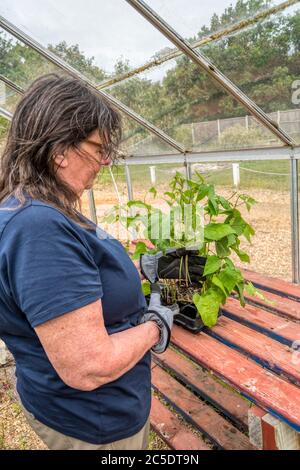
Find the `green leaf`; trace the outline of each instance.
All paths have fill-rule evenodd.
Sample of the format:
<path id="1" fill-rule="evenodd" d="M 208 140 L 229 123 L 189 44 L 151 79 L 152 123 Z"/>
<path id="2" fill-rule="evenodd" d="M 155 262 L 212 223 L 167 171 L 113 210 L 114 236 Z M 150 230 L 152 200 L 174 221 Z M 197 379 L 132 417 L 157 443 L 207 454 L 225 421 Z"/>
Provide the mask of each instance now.
<path id="1" fill-rule="evenodd" d="M 230 258 L 225 258 L 225 262 L 228 267 L 232 269 L 235 269 L 235 267 L 233 263 Z"/>
<path id="2" fill-rule="evenodd" d="M 154 198 L 156 197 L 157 193 L 157 191 L 155 187 L 151 187 L 149 190 L 149 193 L 152 193 Z"/>
<path id="3" fill-rule="evenodd" d="M 236 284 L 240 279 L 239 273 L 234 269 L 227 267 L 218 274 L 218 278 L 222 283 L 226 291 L 226 295 L 229 296 L 234 288 Z"/>
<path id="4" fill-rule="evenodd" d="M 203 275 L 206 276 L 210 274 L 214 273 L 220 269 L 222 264 L 221 258 L 220 260 L 219 257 L 215 255 L 211 255 L 213 256 L 208 256 L 206 261 Z"/>
<path id="5" fill-rule="evenodd" d="M 193 297 L 193 301 L 199 313 L 204 324 L 209 327 L 213 327 L 217 322 L 219 309 L 223 298 L 223 294 L 216 288 L 212 287 L 202 294 L 195 293 Z"/>
<path id="6" fill-rule="evenodd" d="M 195 176 L 199 179 L 201 183 L 205 183 L 205 179 L 202 175 L 198 170 L 195 170 L 194 175 L 195 173 Z"/>
<path id="7" fill-rule="evenodd" d="M 218 205 L 216 201 L 216 199 L 212 198 L 213 199 L 209 199 L 208 204 L 208 210 L 211 215 L 215 215 L 215 216 L 219 214 Z"/>
<path id="8" fill-rule="evenodd" d="M 119 219 L 119 215 L 117 214 L 111 213 L 106 215 L 105 215 L 103 219 L 105 223 L 111 224 L 117 222 Z"/>
<path id="9" fill-rule="evenodd" d="M 225 285 L 224 287 L 223 283 L 218 275 L 214 275 L 212 278 L 212 283 L 218 287 L 219 288 L 220 288 L 224 295 L 223 300 L 222 304 L 228 296 L 228 294 L 225 289 Z"/>
<path id="10" fill-rule="evenodd" d="M 249 255 L 245 252 L 241 250 L 240 250 L 236 247 L 232 246 L 232 248 L 236 253 L 240 259 L 241 261 L 245 262 L 250 263 L 250 259 Z"/>
<path id="11" fill-rule="evenodd" d="M 150 282 L 148 281 L 146 281 L 142 283 L 142 289 L 144 296 L 146 296 L 150 295 L 151 291 Z"/>
<path id="12" fill-rule="evenodd" d="M 231 252 L 229 248 L 228 247 L 228 237 L 224 237 L 224 238 L 220 240 L 215 242 L 216 249 L 217 253 L 218 256 L 222 258 L 229 256 Z"/>
<path id="13" fill-rule="evenodd" d="M 253 228 L 250 224 L 246 224 L 246 226 L 244 230 L 243 234 L 250 244 L 251 244 L 251 237 L 255 234 L 255 230 Z"/>
<path id="14" fill-rule="evenodd" d="M 217 241 L 223 238 L 228 235 L 236 233 L 234 229 L 229 225 L 224 223 L 210 223 L 204 227 L 204 237 L 209 240 L 213 240 Z"/>
<path id="15" fill-rule="evenodd" d="M 249 281 L 245 286 L 245 289 L 249 295 L 254 296 L 255 294 L 256 289 L 255 288 L 253 284 Z"/>
<path id="16" fill-rule="evenodd" d="M 199 191 L 198 189 L 198 194 L 196 198 L 196 202 L 198 202 L 207 196 L 208 194 L 209 189 L 208 188 L 206 185 L 201 185 Z"/>
<path id="17" fill-rule="evenodd" d="M 240 197 L 240 199 L 244 201 L 246 205 L 248 212 L 250 211 L 252 205 L 256 204 L 258 202 L 255 199 L 249 196 L 242 194 L 238 197 Z"/>
<path id="18" fill-rule="evenodd" d="M 149 251 L 147 247 L 144 242 L 137 242 L 135 250 L 132 256 L 133 261 L 134 260 L 139 259 L 140 255 L 148 252 Z"/>
<path id="19" fill-rule="evenodd" d="M 181 202 L 183 202 L 185 204 L 189 204 L 191 201 L 191 193 L 190 191 L 186 191 L 182 193 L 181 194 Z"/>
<path id="20" fill-rule="evenodd" d="M 164 192 L 164 196 L 165 195 L 173 199 L 175 198 L 175 194 L 172 192 L 166 191 L 168 192 Z"/>
<path id="21" fill-rule="evenodd" d="M 131 200 L 127 202 L 127 205 L 129 208 L 134 207 L 144 208 L 148 210 L 151 210 L 151 205 L 147 204 L 142 201 L 138 200 Z"/>
<path id="22" fill-rule="evenodd" d="M 255 288 L 251 282 L 250 281 L 245 285 L 245 289 L 248 294 L 252 296 L 255 296 L 259 298 L 268 304 L 273 305 L 277 302 L 270 299 L 269 299 L 259 290 Z"/>
<path id="23" fill-rule="evenodd" d="M 245 307 L 246 304 L 244 296 L 244 282 L 240 282 L 242 283 L 238 283 L 235 287 L 235 289 L 238 294 L 241 306 L 244 307 Z"/>
<path id="24" fill-rule="evenodd" d="M 231 208 L 232 208 L 230 204 L 224 197 L 220 196 L 217 197 L 217 198 L 224 209 L 231 210 Z"/>
<path id="25" fill-rule="evenodd" d="M 247 224 L 243 218 L 239 215 L 235 216 L 234 217 L 230 222 L 231 227 L 234 229 L 237 235 L 242 235 L 244 231 Z"/>
<path id="26" fill-rule="evenodd" d="M 200 187 L 199 183 L 196 182 L 192 180 L 187 180 L 187 184 L 193 191 L 197 191 L 198 193 L 199 185 Z"/>
<path id="27" fill-rule="evenodd" d="M 215 189 L 213 185 L 211 183 L 208 187 L 208 196 L 211 200 L 212 199 L 216 197 L 215 193 Z"/>
<path id="28" fill-rule="evenodd" d="M 235 234 L 231 234 L 226 237 L 227 239 L 227 243 L 228 247 L 230 247 L 236 243 L 237 239 Z"/>

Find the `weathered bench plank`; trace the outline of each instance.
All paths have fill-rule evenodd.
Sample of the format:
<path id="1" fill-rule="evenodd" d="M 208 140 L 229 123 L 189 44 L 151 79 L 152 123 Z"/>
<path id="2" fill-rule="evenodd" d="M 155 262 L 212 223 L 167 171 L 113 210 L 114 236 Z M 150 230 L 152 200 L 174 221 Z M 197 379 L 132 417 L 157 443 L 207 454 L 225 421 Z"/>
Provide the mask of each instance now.
<path id="1" fill-rule="evenodd" d="M 212 408 L 203 402 L 185 387 L 178 382 L 166 372 L 159 367 L 152 369 L 152 384 L 155 390 L 159 391 L 167 402 L 169 402 L 179 413 L 183 415 L 186 420 L 198 428 L 201 432 L 212 440 L 214 444 L 224 449 L 239 450 L 254 449 L 250 443 L 248 438 L 227 421 Z"/>
<path id="2" fill-rule="evenodd" d="M 298 432 L 300 431 L 300 389 L 296 386 L 289 383 L 267 370 L 264 369 L 254 362 L 226 345 L 202 332 L 196 335 L 190 333 L 175 325 L 172 332 L 172 343 L 189 355 L 197 362 L 204 367 L 212 371 L 223 380 L 233 386 L 245 396 L 263 408 L 267 411 L 283 420 Z"/>
<path id="3" fill-rule="evenodd" d="M 220 340 L 224 343 L 248 355 L 257 362 L 278 374 L 282 374 L 292 382 L 299 385 L 300 381 L 300 364 L 293 363 L 293 350 L 286 346 L 250 328 L 228 318 L 222 316 L 215 327 L 206 331 L 210 335 Z M 300 324 L 299 326 L 299 339 L 300 337 Z"/>
<path id="4" fill-rule="evenodd" d="M 153 355 L 154 361 L 164 368 L 169 370 L 177 376 L 182 382 L 186 384 L 206 401 L 216 407 L 227 416 L 236 424 L 246 431 L 248 427 L 248 411 L 251 404 L 234 391 L 231 391 L 227 386 L 226 388 L 210 376 L 208 372 L 203 370 L 200 366 L 169 348 L 164 354 Z"/>
<path id="5" fill-rule="evenodd" d="M 259 307 L 251 305 L 241 306 L 238 300 L 232 298 L 228 298 L 225 305 L 221 309 L 224 315 L 236 321 L 252 328 L 286 345 L 291 346 L 295 340 L 300 340 L 300 325 L 292 321 L 282 318 Z"/>
<path id="6" fill-rule="evenodd" d="M 166 407 L 159 401 L 159 399 L 153 396 L 152 398 L 151 415 L 151 425 L 154 430 L 166 443 L 170 448 L 178 450 L 211 450 L 211 447 L 205 443 L 204 439 L 196 435 L 180 422 L 180 420 Z"/>

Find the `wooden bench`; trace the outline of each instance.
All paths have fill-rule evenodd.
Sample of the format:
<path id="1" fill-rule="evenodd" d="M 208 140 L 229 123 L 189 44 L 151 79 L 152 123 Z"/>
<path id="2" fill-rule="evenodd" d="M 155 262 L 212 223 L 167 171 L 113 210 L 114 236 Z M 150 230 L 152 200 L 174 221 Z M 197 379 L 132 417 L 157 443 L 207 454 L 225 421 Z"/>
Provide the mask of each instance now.
<path id="1" fill-rule="evenodd" d="M 265 296 L 277 303 L 270 305 L 250 296 L 246 296 L 247 305 L 243 309 L 235 297 L 229 298 L 215 327 L 193 334 L 175 324 L 172 334 L 171 346 L 163 355 L 153 355 L 152 372 L 153 400 L 151 414 L 151 426 L 171 449 L 184 450 L 192 449 L 207 450 L 215 449 L 252 450 L 262 449 L 267 450 L 300 449 L 300 286 L 245 270 L 245 277 L 264 292 Z"/>

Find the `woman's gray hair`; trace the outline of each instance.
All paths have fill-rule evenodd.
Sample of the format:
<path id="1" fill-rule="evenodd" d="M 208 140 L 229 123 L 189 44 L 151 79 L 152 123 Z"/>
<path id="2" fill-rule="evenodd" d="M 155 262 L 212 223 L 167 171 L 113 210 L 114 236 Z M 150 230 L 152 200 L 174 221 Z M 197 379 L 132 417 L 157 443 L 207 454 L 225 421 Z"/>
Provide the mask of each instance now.
<path id="1" fill-rule="evenodd" d="M 77 208 L 80 204 L 79 196 L 58 176 L 55 166 L 53 157 L 58 151 L 62 153 L 68 148 L 75 148 L 94 131 L 98 130 L 102 142 L 103 154 L 112 161 L 116 160 L 117 151 L 121 138 L 121 118 L 119 114 L 107 101 L 102 98 L 87 84 L 80 80 L 71 77 L 51 74 L 39 78 L 33 82 L 17 105 L 11 124 L 1 162 L 0 185 L 0 203 L 13 194 L 23 205 L 26 194 L 33 198 L 44 201 L 58 208 L 77 222 L 83 223 L 78 214 Z"/>

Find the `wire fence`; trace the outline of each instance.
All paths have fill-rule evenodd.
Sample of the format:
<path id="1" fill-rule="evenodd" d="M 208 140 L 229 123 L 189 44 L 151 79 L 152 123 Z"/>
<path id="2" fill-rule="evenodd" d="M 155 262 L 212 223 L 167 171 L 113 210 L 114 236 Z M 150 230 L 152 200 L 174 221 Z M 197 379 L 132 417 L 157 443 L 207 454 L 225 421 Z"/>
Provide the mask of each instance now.
<path id="1" fill-rule="evenodd" d="M 242 117 L 236 117 L 220 119 L 215 120 L 180 124 L 171 129 L 166 129 L 167 132 L 178 141 L 195 151 L 231 149 L 236 149 L 259 146 L 270 146 L 278 144 L 277 138 L 267 129 L 262 126 L 253 116 L 247 115 Z M 297 142 L 300 143 L 300 109 L 296 108 L 282 111 L 280 110 L 267 114 L 275 122 Z M 137 142 L 129 148 L 127 150 L 133 154 L 145 155 L 153 153 L 166 153 L 157 138 L 152 136 L 149 136 Z"/>
<path id="2" fill-rule="evenodd" d="M 277 176 L 290 176 L 290 173 L 283 173 L 273 172 L 263 171 L 247 168 L 239 166 L 239 169 L 250 172 L 260 174 L 270 175 Z"/>

